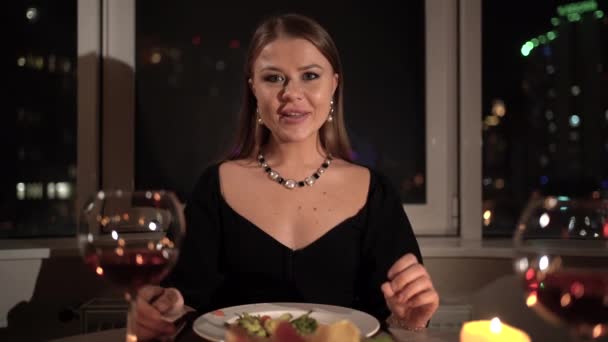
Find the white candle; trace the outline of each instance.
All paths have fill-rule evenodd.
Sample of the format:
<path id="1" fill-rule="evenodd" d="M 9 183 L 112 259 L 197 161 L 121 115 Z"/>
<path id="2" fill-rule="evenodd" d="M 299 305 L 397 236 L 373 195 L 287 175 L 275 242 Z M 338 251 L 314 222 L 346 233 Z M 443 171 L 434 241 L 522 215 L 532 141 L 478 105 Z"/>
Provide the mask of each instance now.
<path id="1" fill-rule="evenodd" d="M 530 342 L 530 338 L 527 334 L 520 330 L 503 323 L 496 317 L 490 321 L 486 320 L 466 322 L 463 326 L 460 332 L 460 342 Z"/>

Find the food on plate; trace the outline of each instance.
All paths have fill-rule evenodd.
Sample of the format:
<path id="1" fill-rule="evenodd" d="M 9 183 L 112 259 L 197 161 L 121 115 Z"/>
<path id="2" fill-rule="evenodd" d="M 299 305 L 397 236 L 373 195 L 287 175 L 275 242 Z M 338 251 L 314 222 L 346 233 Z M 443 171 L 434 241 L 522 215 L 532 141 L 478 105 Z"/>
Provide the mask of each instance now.
<path id="1" fill-rule="evenodd" d="M 349 321 L 345 320 L 341 320 L 329 325 L 324 325 L 319 328 L 315 333 L 313 337 L 309 342 L 328 342 L 332 341 L 341 342 L 357 342 L 361 341 L 361 337 L 359 329 L 355 325 Z"/>
<path id="2" fill-rule="evenodd" d="M 355 342 L 368 341 L 362 337 L 358 328 L 351 322 L 346 320 L 342 320 L 329 324 L 319 324 L 314 318 L 310 317 L 310 311 L 306 314 L 302 315 L 294 320 L 292 314 L 285 314 L 274 319 L 261 316 L 243 315 L 239 317 L 241 324 L 237 323 L 238 319 L 234 323 L 230 324 L 225 337 L 225 342 Z M 269 334 L 263 335 L 256 323 L 252 323 L 251 317 L 257 317 L 253 320 L 264 321 L 261 326 L 267 325 L 274 328 Z M 271 319 L 275 323 L 268 323 Z"/>
<path id="3" fill-rule="evenodd" d="M 312 311 L 305 313 L 296 318 L 295 319 L 291 313 L 284 313 L 277 317 L 273 318 L 267 315 L 252 315 L 246 312 L 241 315 L 232 323 L 228 325 L 239 327 L 245 330 L 249 335 L 263 337 L 268 337 L 273 336 L 281 323 L 286 322 L 294 328 L 297 333 L 303 336 L 311 334 L 315 332 L 319 324 L 311 315 Z"/>

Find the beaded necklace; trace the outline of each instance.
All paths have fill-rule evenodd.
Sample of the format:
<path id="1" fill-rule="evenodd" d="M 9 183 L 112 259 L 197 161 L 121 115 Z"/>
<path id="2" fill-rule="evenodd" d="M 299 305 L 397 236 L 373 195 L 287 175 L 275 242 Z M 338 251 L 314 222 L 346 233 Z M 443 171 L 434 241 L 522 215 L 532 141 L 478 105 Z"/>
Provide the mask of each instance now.
<path id="1" fill-rule="evenodd" d="M 260 152 L 257 159 L 259 164 L 264 170 L 268 175 L 271 180 L 275 181 L 283 186 L 288 189 L 293 189 L 297 187 L 312 186 L 315 182 L 327 169 L 331 163 L 332 157 L 328 156 L 321 165 L 317 171 L 310 176 L 300 181 L 296 181 L 292 179 L 286 179 L 282 177 L 279 173 L 271 168 L 266 161 L 262 153 Z"/>

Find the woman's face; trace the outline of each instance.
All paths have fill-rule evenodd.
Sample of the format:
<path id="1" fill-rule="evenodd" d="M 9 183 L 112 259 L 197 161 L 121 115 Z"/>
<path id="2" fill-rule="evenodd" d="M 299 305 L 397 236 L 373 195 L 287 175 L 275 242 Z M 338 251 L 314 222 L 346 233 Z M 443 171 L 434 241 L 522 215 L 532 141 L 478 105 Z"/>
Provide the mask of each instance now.
<path id="1" fill-rule="evenodd" d="M 305 39 L 293 38 L 280 38 L 264 46 L 253 65 L 253 75 L 250 81 L 251 89 L 257 100 L 259 114 L 265 126 L 271 131 L 274 138 L 281 142 L 297 142 L 318 138 L 318 131 L 327 120 L 331 108 L 330 102 L 338 84 L 338 75 L 334 71 L 330 63 L 314 45 Z"/>

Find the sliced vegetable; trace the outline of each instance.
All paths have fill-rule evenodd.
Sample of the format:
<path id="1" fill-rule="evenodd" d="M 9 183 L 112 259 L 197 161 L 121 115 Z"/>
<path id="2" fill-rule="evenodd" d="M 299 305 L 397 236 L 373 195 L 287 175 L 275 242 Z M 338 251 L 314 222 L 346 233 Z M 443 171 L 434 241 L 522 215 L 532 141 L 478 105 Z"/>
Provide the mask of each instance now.
<path id="1" fill-rule="evenodd" d="M 310 317 L 311 311 L 310 311 L 294 319 L 292 314 L 287 312 L 282 314 L 276 318 L 272 318 L 267 315 L 251 315 L 245 312 L 241 315 L 238 315 L 237 319 L 233 324 L 242 328 L 250 335 L 255 336 L 268 337 L 274 335 L 281 324 L 287 322 L 299 335 L 307 335 L 316 331 L 318 324 L 314 318 Z"/>
<path id="2" fill-rule="evenodd" d="M 310 311 L 305 314 L 291 321 L 292 326 L 302 335 L 307 335 L 313 333 L 317 329 L 318 325 L 317 321 L 313 318 L 309 316 L 313 311 Z"/>

